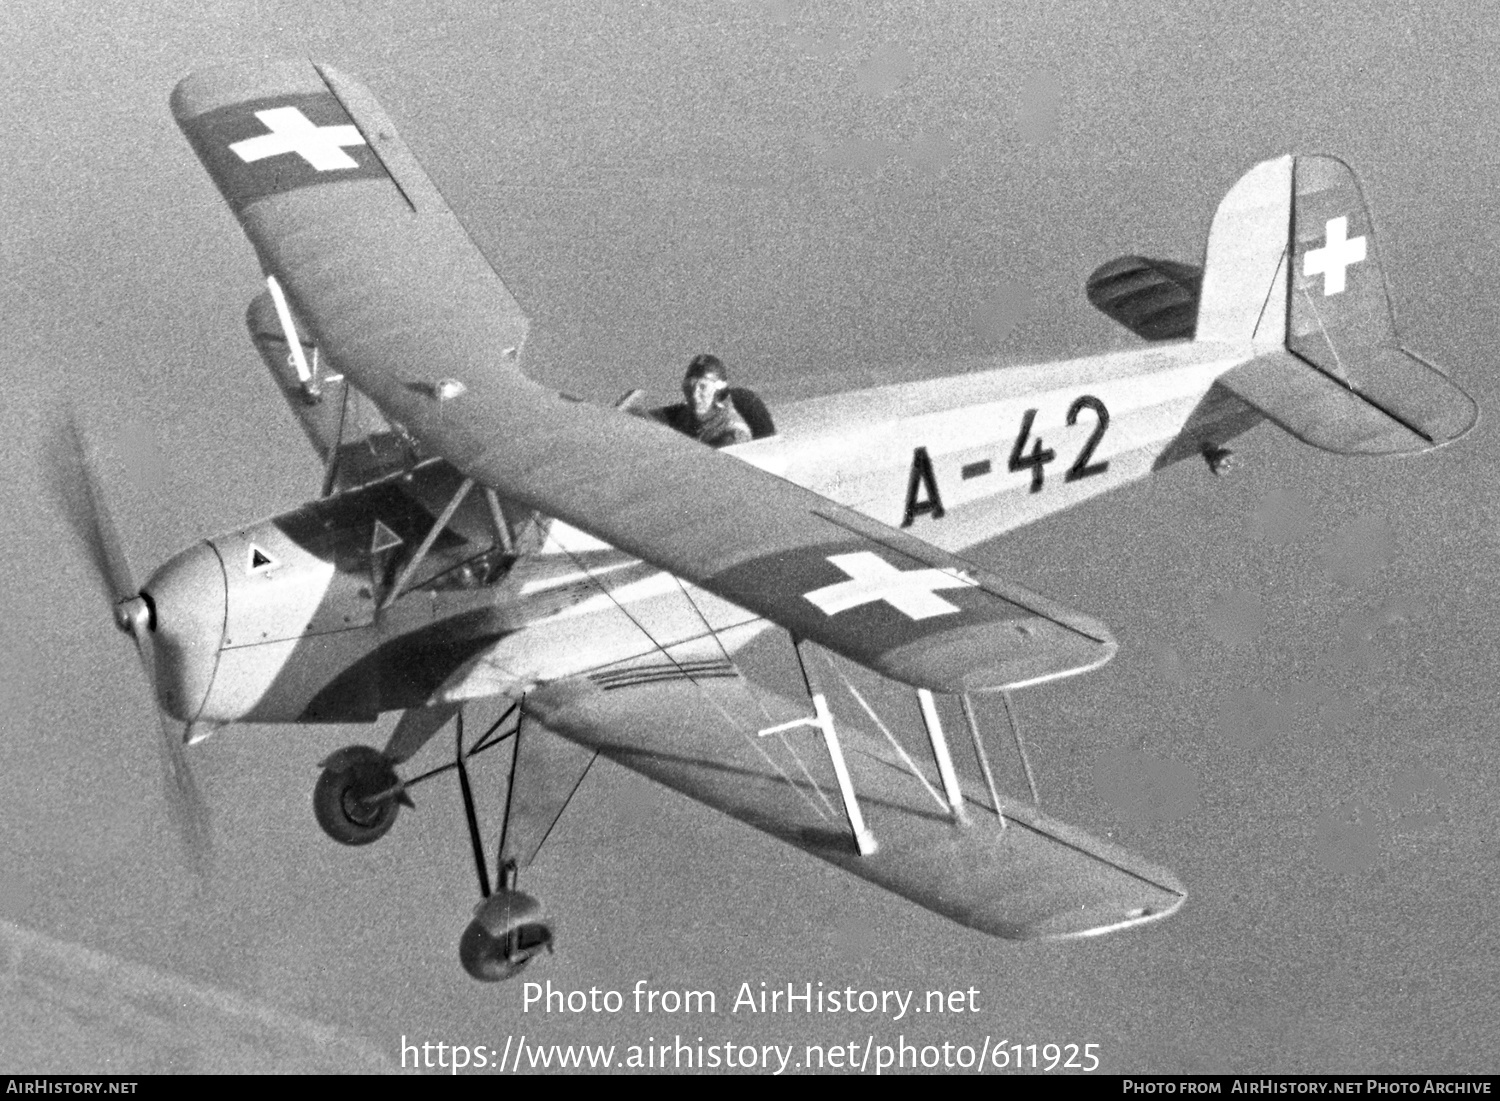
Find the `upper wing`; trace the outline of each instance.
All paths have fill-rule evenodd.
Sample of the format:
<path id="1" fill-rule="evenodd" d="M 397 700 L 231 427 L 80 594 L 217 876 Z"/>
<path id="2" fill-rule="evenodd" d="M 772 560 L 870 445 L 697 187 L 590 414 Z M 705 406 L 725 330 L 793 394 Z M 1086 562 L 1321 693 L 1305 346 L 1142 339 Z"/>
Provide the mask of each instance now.
<path id="1" fill-rule="evenodd" d="M 331 68 L 300 62 L 212 69 L 186 78 L 173 93 L 173 112 L 255 247 L 265 269 L 278 277 L 322 352 L 426 449 L 514 501 L 554 516 L 898 681 L 951 693 L 1016 686 L 1094 668 L 1110 658 L 1116 645 L 1103 625 L 819 496 L 639 418 L 567 399 L 528 380 L 516 366 L 527 320 L 367 91 Z"/>

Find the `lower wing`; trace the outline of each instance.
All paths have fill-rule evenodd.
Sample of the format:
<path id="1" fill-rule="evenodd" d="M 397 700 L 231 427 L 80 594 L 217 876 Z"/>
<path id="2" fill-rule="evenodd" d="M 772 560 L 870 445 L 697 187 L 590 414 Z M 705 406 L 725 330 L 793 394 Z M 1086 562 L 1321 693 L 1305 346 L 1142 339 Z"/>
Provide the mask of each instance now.
<path id="1" fill-rule="evenodd" d="M 1186 893 L 1171 873 L 1030 807 L 968 793 L 969 821 L 959 824 L 951 818 L 934 775 L 885 728 L 839 716 L 838 737 L 866 823 L 879 845 L 873 855 L 860 855 L 853 843 L 827 752 L 819 735 L 802 729 L 763 736 L 758 732 L 808 711 L 741 676 L 687 677 L 688 659 L 665 661 L 659 653 L 647 662 L 549 686 L 527 696 L 526 711 L 557 734 L 944 916 L 982 932 L 1013 939 L 1095 935 L 1168 915 L 1181 905 Z"/>

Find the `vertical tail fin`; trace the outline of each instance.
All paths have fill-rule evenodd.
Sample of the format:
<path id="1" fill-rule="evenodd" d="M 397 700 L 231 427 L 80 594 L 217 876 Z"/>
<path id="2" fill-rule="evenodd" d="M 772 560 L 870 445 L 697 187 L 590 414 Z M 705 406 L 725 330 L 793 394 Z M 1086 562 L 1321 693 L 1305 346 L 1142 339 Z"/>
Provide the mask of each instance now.
<path id="1" fill-rule="evenodd" d="M 1201 291 L 1195 340 L 1281 346 L 1285 338 L 1287 291 L 1286 269 L 1292 201 L 1293 156 L 1285 156 L 1256 165 L 1232 187 L 1220 204 L 1211 228 Z"/>
<path id="2" fill-rule="evenodd" d="M 1195 340 L 1253 345 L 1257 356 L 1224 376 L 1222 384 L 1303 441 L 1339 453 L 1383 453 L 1427 450 L 1461 437 L 1477 421 L 1477 408 L 1468 396 L 1428 363 L 1399 346 L 1369 211 L 1352 171 L 1344 162 L 1325 156 L 1286 156 L 1255 166 L 1231 189 L 1220 206 L 1211 228 Z"/>

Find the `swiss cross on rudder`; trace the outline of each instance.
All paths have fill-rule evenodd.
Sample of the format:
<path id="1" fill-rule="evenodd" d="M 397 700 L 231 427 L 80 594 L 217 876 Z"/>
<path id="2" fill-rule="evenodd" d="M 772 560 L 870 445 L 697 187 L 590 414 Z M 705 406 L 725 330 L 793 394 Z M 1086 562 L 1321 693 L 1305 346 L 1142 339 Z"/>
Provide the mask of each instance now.
<path id="1" fill-rule="evenodd" d="M 1346 268 L 1365 260 L 1367 255 L 1367 241 L 1365 236 L 1348 238 L 1348 216 L 1341 216 L 1327 220 L 1325 230 L 1325 244 L 1320 248 L 1307 251 L 1304 257 L 1304 276 L 1308 278 L 1321 273 L 1324 277 L 1323 292 L 1324 297 L 1344 292 L 1346 288 Z"/>

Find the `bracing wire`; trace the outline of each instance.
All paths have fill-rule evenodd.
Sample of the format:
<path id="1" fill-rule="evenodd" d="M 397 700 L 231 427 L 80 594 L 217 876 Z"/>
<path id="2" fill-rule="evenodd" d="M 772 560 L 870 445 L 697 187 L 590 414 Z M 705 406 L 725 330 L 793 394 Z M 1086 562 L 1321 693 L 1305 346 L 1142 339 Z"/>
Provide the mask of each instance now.
<path id="1" fill-rule="evenodd" d="M 821 819 L 827 820 L 828 816 L 765 750 L 759 743 L 755 735 L 747 731 L 743 727 L 687 668 L 665 647 L 652 634 L 615 596 L 613 592 L 598 579 L 587 565 L 558 539 L 552 536 L 552 542 L 567 556 L 577 569 L 593 583 L 646 639 L 678 669 L 683 679 L 694 685 L 704 699 L 714 706 L 728 725 L 794 790 Z M 818 786 L 819 793 L 827 804 L 827 798 Z"/>
<path id="2" fill-rule="evenodd" d="M 788 737 L 788 731 L 777 732 L 777 738 L 796 763 L 797 767 L 820 798 L 831 817 L 837 818 L 837 813 L 830 799 Z M 708 635 L 713 638 L 725 661 L 730 664 L 734 663 L 718 633 L 713 629 L 704 613 L 688 591 L 684 582 L 673 573 L 672 576 L 684 598 L 695 613 Z M 761 698 L 746 685 L 745 691 L 756 705 L 768 727 L 774 724 Z"/>

